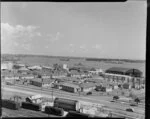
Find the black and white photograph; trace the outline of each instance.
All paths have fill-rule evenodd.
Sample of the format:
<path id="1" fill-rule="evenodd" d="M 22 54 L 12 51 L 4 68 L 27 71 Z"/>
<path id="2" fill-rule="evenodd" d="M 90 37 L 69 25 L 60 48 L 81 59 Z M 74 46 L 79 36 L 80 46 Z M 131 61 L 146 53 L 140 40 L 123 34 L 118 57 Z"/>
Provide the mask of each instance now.
<path id="1" fill-rule="evenodd" d="M 1 118 L 10 117 L 25 117 L 29 118 L 34 117 L 59 117 L 76 117 L 111 118 L 138 119 L 146 119 L 145 108 L 146 68 L 146 43 L 147 9 L 147 0 L 129 0 L 125 2 L 41 2 L 1 2 L 1 96 L 2 102 L 1 113 Z"/>

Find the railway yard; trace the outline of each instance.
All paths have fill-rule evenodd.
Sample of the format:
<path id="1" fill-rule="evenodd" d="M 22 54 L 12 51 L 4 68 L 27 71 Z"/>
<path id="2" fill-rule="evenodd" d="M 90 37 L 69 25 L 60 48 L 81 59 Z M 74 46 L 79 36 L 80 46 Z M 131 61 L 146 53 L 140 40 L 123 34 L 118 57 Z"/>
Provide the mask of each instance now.
<path id="1" fill-rule="evenodd" d="M 27 66 L 23 64 L 16 64 L 14 69 L 14 63 L 12 69 L 8 69 L 5 67 L 1 70 L 2 86 L 1 84 L 2 92 L 2 100 L 6 102 L 13 103 L 19 103 L 20 107 L 17 110 L 9 109 L 9 106 L 2 106 L 2 117 L 64 117 L 68 115 L 73 111 L 79 115 L 86 114 L 86 116 L 111 117 L 124 117 L 128 119 L 145 119 L 145 82 L 144 78 L 140 76 L 142 72 L 137 69 L 125 68 L 119 68 L 121 69 L 114 68 L 113 71 L 119 70 L 124 75 L 110 72 L 109 73 L 110 69 L 104 71 L 99 69 L 90 68 L 86 68 L 80 65 L 81 66 L 69 67 L 65 64 L 64 65 L 54 64 L 53 67 L 40 66 Z M 36 105 L 40 105 L 39 111 L 29 108 Z M 132 72 L 136 76 L 131 76 Z M 46 102 L 42 99 L 46 97 Z M 30 105 L 29 107 L 22 105 Z M 128 74 L 130 73 L 130 77 Z"/>

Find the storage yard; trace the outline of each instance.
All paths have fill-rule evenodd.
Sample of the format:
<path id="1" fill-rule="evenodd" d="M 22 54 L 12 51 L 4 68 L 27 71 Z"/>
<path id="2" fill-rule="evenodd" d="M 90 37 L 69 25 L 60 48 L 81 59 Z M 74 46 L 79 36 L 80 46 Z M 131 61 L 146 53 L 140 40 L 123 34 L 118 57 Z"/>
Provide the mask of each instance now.
<path id="1" fill-rule="evenodd" d="M 114 66 L 113 68 L 111 64 L 107 64 L 111 66 L 107 69 L 102 66 L 98 63 L 97 68 L 95 65 L 91 66 L 84 63 L 89 61 L 80 62 L 73 64 L 72 59 L 63 61 L 59 61 L 67 64 L 58 64 L 56 59 L 53 65 L 46 64 L 42 65 L 42 61 L 35 65 L 30 62 L 24 62 L 26 58 L 23 58 L 21 63 L 20 61 L 15 63 L 11 62 L 3 62 L 3 65 L 1 69 L 2 89 L 2 96 L 3 100 L 7 100 L 9 103 L 3 106 L 2 112 L 2 116 L 6 117 L 6 116 L 10 117 L 17 116 L 16 113 L 18 113 L 18 116 L 24 117 L 28 113 L 30 113 L 29 116 L 34 117 L 35 115 L 39 117 L 54 116 L 66 116 L 71 111 L 76 111 L 74 112 L 86 116 L 112 117 L 114 116 L 119 117 L 121 116 L 131 118 L 136 118 L 143 119 L 145 111 L 144 109 L 145 105 L 145 80 L 143 71 L 141 68 L 133 67 L 134 63 L 132 66 L 128 67 L 124 64 L 124 67 L 115 67 L 123 64 L 113 64 Z M 8 109 L 11 101 L 19 102 L 21 104 L 21 108 L 13 111 Z M 45 98 L 41 97 L 33 99 L 33 95 L 41 95 L 46 96 Z M 134 108 L 133 112 L 125 111 L 129 108 Z M 41 106 L 37 109 L 35 109 L 38 105 Z M 138 106 L 130 106 L 134 104 Z M 77 114 L 71 114 L 74 115 L 79 115 Z M 30 110 L 29 108 L 33 106 Z M 76 62 L 78 61 L 76 58 Z"/>

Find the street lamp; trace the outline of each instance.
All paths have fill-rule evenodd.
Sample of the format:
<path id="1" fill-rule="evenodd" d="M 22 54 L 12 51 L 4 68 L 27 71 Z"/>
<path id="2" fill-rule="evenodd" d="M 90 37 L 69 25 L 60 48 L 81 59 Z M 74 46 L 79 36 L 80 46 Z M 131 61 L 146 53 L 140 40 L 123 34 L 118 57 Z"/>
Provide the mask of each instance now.
<path id="1" fill-rule="evenodd" d="M 53 88 L 51 86 L 52 92 L 52 102 L 53 100 Z M 50 83 L 53 84 L 54 84 L 56 80 L 55 78 L 54 82 Z"/>

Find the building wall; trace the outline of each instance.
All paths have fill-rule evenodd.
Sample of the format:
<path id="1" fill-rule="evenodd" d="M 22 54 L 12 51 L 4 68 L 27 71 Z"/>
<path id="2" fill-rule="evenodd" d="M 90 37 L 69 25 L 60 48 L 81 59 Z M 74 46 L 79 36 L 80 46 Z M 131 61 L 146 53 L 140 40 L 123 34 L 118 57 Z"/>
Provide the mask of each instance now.
<path id="1" fill-rule="evenodd" d="M 42 87 L 42 83 L 41 82 L 33 81 L 31 79 L 30 84 L 35 86 Z"/>
<path id="2" fill-rule="evenodd" d="M 24 76 L 22 77 L 20 78 L 22 79 L 34 79 L 34 76 Z"/>
<path id="3" fill-rule="evenodd" d="M 112 90 L 112 88 L 106 88 L 106 92 L 111 92 Z"/>
<path id="4" fill-rule="evenodd" d="M 77 89 L 73 87 L 63 86 L 62 84 L 62 90 L 63 90 L 70 92 L 74 92 L 72 93 L 77 92 Z"/>
<path id="5" fill-rule="evenodd" d="M 18 79 L 20 78 L 18 77 L 5 77 L 5 80 L 10 80 L 13 79 L 11 80 Z"/>
<path id="6" fill-rule="evenodd" d="M 83 87 L 82 86 L 81 91 L 85 92 L 89 92 L 93 90 L 94 89 L 96 88 L 94 87 Z"/>
<path id="7" fill-rule="evenodd" d="M 12 70 L 13 68 L 13 63 L 12 62 L 8 62 L 6 63 L 2 63 L 1 65 L 1 69 L 5 69 Z"/>
<path id="8" fill-rule="evenodd" d="M 43 87 L 51 87 L 51 83 L 47 84 L 49 83 L 46 83 L 41 86 Z"/>
<path id="9" fill-rule="evenodd" d="M 42 76 L 42 78 L 50 78 L 50 76 Z"/>
<path id="10" fill-rule="evenodd" d="M 8 83 L 14 84 L 15 82 L 15 80 L 11 80 L 13 79 L 9 80 L 7 80 L 5 81 L 6 85 Z"/>

